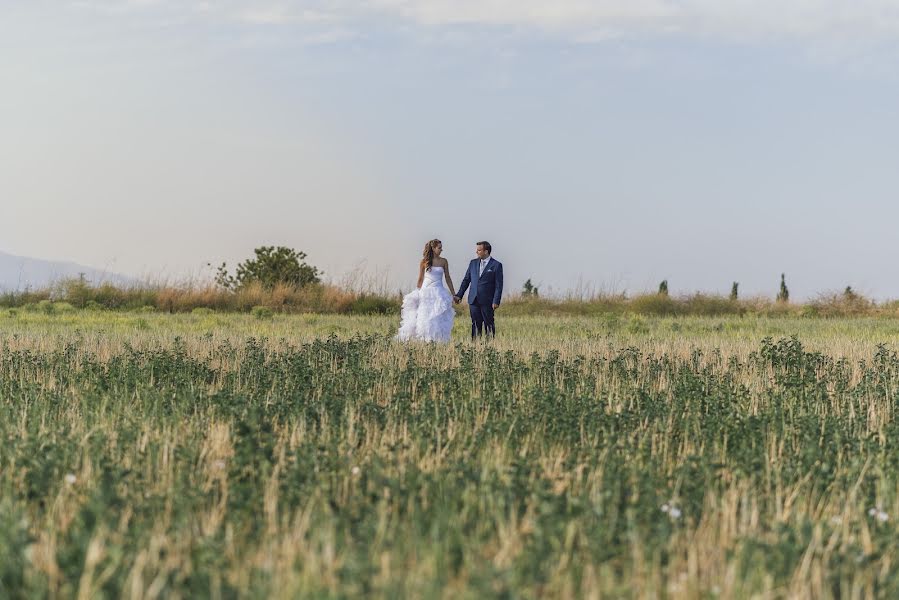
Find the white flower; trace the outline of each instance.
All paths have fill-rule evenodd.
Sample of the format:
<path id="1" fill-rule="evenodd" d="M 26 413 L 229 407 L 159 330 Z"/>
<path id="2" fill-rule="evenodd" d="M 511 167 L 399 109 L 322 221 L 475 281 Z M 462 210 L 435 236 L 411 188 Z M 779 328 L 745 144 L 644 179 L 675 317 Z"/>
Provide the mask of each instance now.
<path id="1" fill-rule="evenodd" d="M 661 506 L 661 511 L 668 514 L 671 519 L 677 519 L 681 517 L 682 513 L 680 509 L 676 507 L 673 503 L 666 503 Z"/>
<path id="2" fill-rule="evenodd" d="M 73 473 L 69 473 L 65 475 L 64 479 L 66 484 L 68 485 L 72 485 L 76 483 L 77 479 L 76 474 L 75 476 Z"/>
<path id="3" fill-rule="evenodd" d="M 887 522 L 889 519 L 889 515 L 878 507 L 873 507 L 868 510 L 868 515 L 872 517 L 881 522 Z"/>
<path id="4" fill-rule="evenodd" d="M 358 466 L 354 466 L 351 470 L 351 472 L 354 476 L 360 474 L 361 470 Z"/>
<path id="5" fill-rule="evenodd" d="M 226 462 L 223 460 L 217 460 L 213 462 L 213 467 L 218 470 L 224 470 L 226 466 Z"/>
<path id="6" fill-rule="evenodd" d="M 833 516 L 830 521 L 834 525 L 841 525 L 842 523 L 842 518 L 839 516 Z"/>

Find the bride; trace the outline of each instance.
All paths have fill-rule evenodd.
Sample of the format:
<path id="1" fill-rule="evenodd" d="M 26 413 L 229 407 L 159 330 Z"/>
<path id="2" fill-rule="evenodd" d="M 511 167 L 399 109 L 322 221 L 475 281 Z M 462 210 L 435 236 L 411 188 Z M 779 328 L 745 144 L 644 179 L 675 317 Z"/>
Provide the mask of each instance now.
<path id="1" fill-rule="evenodd" d="M 442 251 L 442 242 L 434 238 L 425 245 L 422 259 L 420 263 L 417 288 L 405 296 L 402 303 L 401 324 L 396 337 L 401 341 L 416 340 L 449 342 L 455 315 L 453 305 L 454 287 L 451 279 L 447 260 L 441 257 Z M 447 288 L 441 283 L 445 277 Z"/>

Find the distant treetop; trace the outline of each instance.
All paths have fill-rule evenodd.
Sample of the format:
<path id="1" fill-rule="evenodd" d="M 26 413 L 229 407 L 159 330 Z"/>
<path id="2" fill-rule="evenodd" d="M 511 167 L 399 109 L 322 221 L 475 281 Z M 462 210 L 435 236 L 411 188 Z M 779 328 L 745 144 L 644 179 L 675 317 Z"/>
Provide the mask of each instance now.
<path id="1" fill-rule="evenodd" d="M 321 271 L 305 262 L 306 253 L 282 246 L 262 246 L 254 250 L 255 258 L 249 259 L 237 265 L 235 274 L 232 276 L 228 271 L 227 265 L 223 262 L 219 268 L 215 279 L 217 284 L 228 289 L 237 289 L 252 283 L 258 283 L 269 289 L 278 284 L 285 284 L 301 287 L 320 282 Z"/>

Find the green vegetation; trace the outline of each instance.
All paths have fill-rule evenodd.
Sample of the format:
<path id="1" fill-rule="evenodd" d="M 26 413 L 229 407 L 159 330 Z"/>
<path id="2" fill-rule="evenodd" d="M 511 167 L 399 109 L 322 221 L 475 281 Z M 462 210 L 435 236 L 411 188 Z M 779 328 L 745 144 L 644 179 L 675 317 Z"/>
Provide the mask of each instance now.
<path id="1" fill-rule="evenodd" d="M 268 290 L 278 285 L 286 285 L 301 288 L 307 285 L 319 283 L 321 274 L 316 267 L 305 263 L 306 253 L 285 247 L 262 246 L 254 250 L 255 257 L 238 264 L 234 275 L 229 274 L 226 263 L 221 264 L 217 272 L 216 283 L 226 289 L 237 289 L 250 285 L 257 284 Z"/>
<path id="2" fill-rule="evenodd" d="M 457 598 L 524 597 L 895 597 L 899 590 L 899 562 L 894 543 L 899 515 L 896 403 L 899 392 L 899 320 L 737 316 L 672 318 L 604 313 L 599 317 L 503 317 L 503 335 L 490 345 L 471 345 L 460 319 L 454 345 L 398 344 L 390 339 L 397 317 L 253 314 L 80 311 L 0 310 L 0 597 L 430 597 Z"/>
<path id="3" fill-rule="evenodd" d="M 521 292 L 521 296 L 525 298 L 539 297 L 539 287 L 533 284 L 530 278 L 523 283 Z"/>
<path id="4" fill-rule="evenodd" d="M 150 285 L 120 288 L 107 284 L 93 286 L 82 279 L 63 281 L 49 289 L 0 293 L 0 308 L 17 308 L 27 312 L 81 309 L 96 311 L 156 311 L 170 313 L 189 313 L 197 309 L 208 309 L 217 313 L 238 312 L 249 313 L 259 305 L 275 313 L 360 314 L 399 314 L 402 294 L 351 289 L 319 282 L 298 286 L 287 283 L 278 283 L 269 288 L 259 282 L 249 283 L 231 289 L 216 285 L 186 285 L 182 286 Z M 531 315 L 587 315 L 704 316 L 750 315 L 769 317 L 824 317 L 831 318 L 864 316 L 892 318 L 899 317 L 899 301 L 876 303 L 849 288 L 840 293 L 825 293 L 805 303 L 790 302 L 762 297 L 737 298 L 738 283 L 734 282 L 729 296 L 699 293 L 676 296 L 669 295 L 666 290 L 667 282 L 662 282 L 659 293 L 629 295 L 621 294 L 594 295 L 586 298 L 557 298 L 539 295 L 539 289 L 527 280 L 520 295 L 506 298 L 503 305 L 503 314 L 520 316 Z M 457 307 L 460 315 L 466 307 Z"/>
<path id="5" fill-rule="evenodd" d="M 401 304 L 401 295 L 390 296 L 351 291 L 320 283 L 307 283 L 301 286 L 288 283 L 278 283 L 269 287 L 258 281 L 241 285 L 232 289 L 214 285 L 194 285 L 174 286 L 150 284 L 126 288 L 103 284 L 95 287 L 82 280 L 65 280 L 48 289 L 0 293 L 0 307 L 19 308 L 26 310 L 51 310 L 62 301 L 76 309 L 125 311 L 154 310 L 170 313 L 191 312 L 199 308 L 219 312 L 249 312 L 256 306 L 263 306 L 275 312 L 300 313 L 362 314 L 369 306 L 373 313 L 398 312 Z"/>
<path id="6" fill-rule="evenodd" d="M 267 319 L 272 319 L 274 315 L 273 311 L 269 308 L 264 306 L 256 306 L 251 310 L 251 314 L 258 319 L 262 320 Z"/>
<path id="7" fill-rule="evenodd" d="M 776 299 L 778 302 L 785 303 L 789 302 L 789 291 L 785 281 L 785 274 L 781 274 L 781 278 L 780 287 Z"/>

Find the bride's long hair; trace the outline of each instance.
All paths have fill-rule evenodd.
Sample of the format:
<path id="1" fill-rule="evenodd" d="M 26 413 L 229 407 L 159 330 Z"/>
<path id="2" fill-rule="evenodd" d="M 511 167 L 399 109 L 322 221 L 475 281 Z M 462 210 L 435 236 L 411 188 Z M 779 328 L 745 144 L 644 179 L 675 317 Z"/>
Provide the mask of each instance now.
<path id="1" fill-rule="evenodd" d="M 427 268 L 425 269 L 429 271 L 433 265 L 434 255 L 434 248 L 438 245 L 442 243 L 439 239 L 433 239 L 426 243 L 424 248 L 423 255 L 422 264 Z"/>

